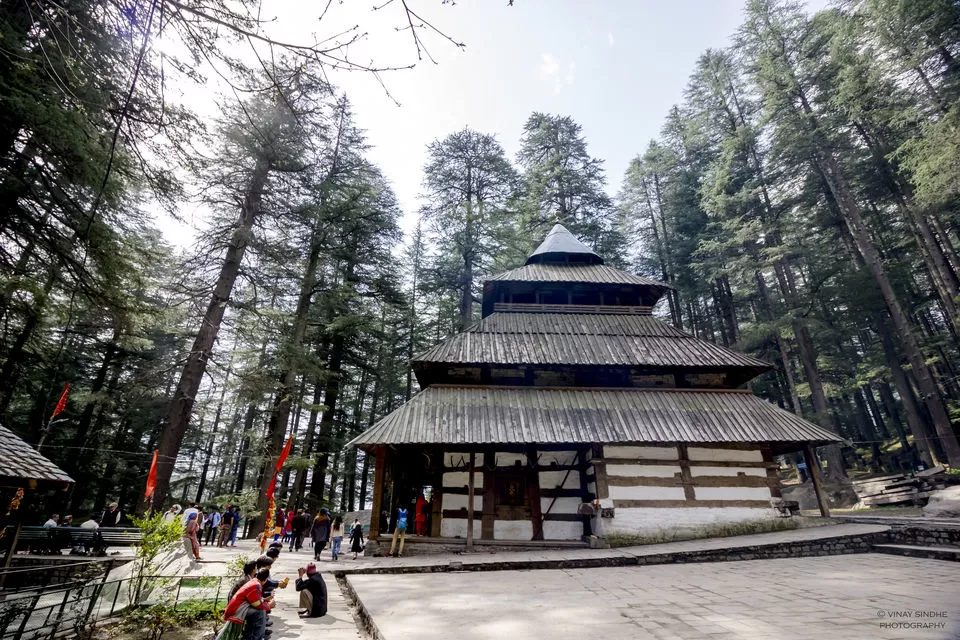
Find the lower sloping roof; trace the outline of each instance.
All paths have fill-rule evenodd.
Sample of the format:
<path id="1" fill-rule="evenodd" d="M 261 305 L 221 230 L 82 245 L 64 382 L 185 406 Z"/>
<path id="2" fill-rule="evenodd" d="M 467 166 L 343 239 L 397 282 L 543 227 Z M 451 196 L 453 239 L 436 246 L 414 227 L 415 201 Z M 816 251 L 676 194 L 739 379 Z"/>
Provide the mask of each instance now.
<path id="1" fill-rule="evenodd" d="M 63 489 L 74 482 L 73 479 L 38 451 L 7 428 L 0 426 L 0 486 L 31 488 L 50 488 Z"/>
<path id="2" fill-rule="evenodd" d="M 378 444 L 485 444 L 558 443 L 771 443 L 776 453 L 795 450 L 806 444 L 820 445 L 841 441 L 838 436 L 746 391 L 681 389 L 675 390 L 453 386 L 435 385 L 428 388 L 351 441 L 348 445 L 365 447 Z"/>

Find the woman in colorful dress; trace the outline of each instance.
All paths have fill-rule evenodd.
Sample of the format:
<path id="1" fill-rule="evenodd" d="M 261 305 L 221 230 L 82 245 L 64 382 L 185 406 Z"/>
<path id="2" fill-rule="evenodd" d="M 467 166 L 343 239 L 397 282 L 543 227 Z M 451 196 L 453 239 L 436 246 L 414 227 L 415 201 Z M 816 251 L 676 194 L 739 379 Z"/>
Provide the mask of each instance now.
<path id="1" fill-rule="evenodd" d="M 184 538 L 189 541 L 190 549 L 195 559 L 199 561 L 201 559 L 200 554 L 200 545 L 197 537 L 199 525 L 198 520 L 198 514 L 195 512 L 189 514 L 184 530 Z"/>
<path id="2" fill-rule="evenodd" d="M 224 620 L 225 624 L 218 635 L 216 640 L 258 640 L 263 636 L 266 623 L 266 612 L 274 607 L 273 597 L 263 599 L 263 586 L 269 578 L 269 569 L 260 569 L 254 579 L 244 584 L 231 599 L 224 611 Z"/>

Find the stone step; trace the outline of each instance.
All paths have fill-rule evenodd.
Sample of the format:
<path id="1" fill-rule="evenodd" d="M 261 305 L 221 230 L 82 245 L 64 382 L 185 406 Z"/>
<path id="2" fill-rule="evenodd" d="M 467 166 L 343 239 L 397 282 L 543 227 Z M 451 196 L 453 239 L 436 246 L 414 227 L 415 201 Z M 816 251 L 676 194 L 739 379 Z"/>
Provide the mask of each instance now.
<path id="1" fill-rule="evenodd" d="M 960 547 L 940 546 L 927 546 L 896 544 L 873 544 L 872 549 L 874 552 L 911 557 L 916 557 L 942 560 L 960 562 Z"/>

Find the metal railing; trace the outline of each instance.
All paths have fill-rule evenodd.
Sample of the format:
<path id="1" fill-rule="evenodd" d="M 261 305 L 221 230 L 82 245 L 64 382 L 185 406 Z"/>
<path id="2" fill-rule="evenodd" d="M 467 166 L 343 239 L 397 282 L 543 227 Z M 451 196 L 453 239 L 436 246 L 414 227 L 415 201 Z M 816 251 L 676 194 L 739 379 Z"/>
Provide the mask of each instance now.
<path id="1" fill-rule="evenodd" d="M 138 578 L 134 576 L 110 579 L 108 570 L 100 576 L 69 581 L 61 584 L 32 586 L 0 591 L 0 640 L 53 638 L 75 635 L 91 625 L 136 607 L 164 604 L 175 609 L 191 603 L 210 607 L 211 611 L 225 607 L 230 585 L 236 578 L 228 576 L 167 576 L 159 575 L 144 577 L 138 586 Z"/>

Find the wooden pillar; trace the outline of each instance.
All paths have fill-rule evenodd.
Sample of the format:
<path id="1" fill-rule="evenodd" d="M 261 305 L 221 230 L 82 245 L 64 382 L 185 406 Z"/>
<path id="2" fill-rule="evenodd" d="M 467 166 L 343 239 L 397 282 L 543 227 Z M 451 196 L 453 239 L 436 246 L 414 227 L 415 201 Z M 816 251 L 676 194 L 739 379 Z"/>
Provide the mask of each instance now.
<path id="1" fill-rule="evenodd" d="M 678 444 L 678 460 L 680 465 L 681 483 L 683 487 L 685 496 L 685 500 L 690 501 L 695 500 L 696 498 L 692 475 L 689 464 L 688 449 L 686 444 Z"/>
<path id="2" fill-rule="evenodd" d="M 432 514 L 430 535 L 433 537 L 441 537 L 443 498 L 443 483 L 445 460 L 445 454 L 441 448 L 439 454 L 439 469 L 436 474 L 435 483 L 431 502 Z"/>
<path id="3" fill-rule="evenodd" d="M 607 479 L 606 464 L 603 459 L 603 446 L 595 443 L 592 447 L 592 463 L 594 468 L 596 495 L 598 500 L 605 500 L 609 498 L 609 491 Z"/>
<path id="4" fill-rule="evenodd" d="M 386 445 L 376 445 L 375 450 L 375 459 L 374 482 L 372 499 L 370 528 L 368 534 L 368 539 L 372 540 L 377 538 L 379 534 L 380 518 L 380 513 L 382 509 L 382 499 L 386 459 Z"/>
<path id="5" fill-rule="evenodd" d="M 830 517 L 827 500 L 822 487 L 823 479 L 818 459 L 815 454 L 814 448 L 809 444 L 807 444 L 804 451 L 807 464 L 817 498 L 821 516 L 826 517 Z"/>
<path id="6" fill-rule="evenodd" d="M 474 511 L 474 488 L 475 452 L 471 451 L 469 459 L 468 491 L 467 510 L 466 551 L 470 552 L 473 551 Z"/>
<path id="7" fill-rule="evenodd" d="M 766 469 L 766 474 L 772 498 L 782 498 L 782 494 L 778 470 L 769 465 Z M 769 446 L 765 446 L 760 449 L 765 463 L 773 463 L 774 460 L 771 448 Z"/>
<path id="8" fill-rule="evenodd" d="M 544 540 L 539 479 L 539 467 L 537 461 L 537 452 L 534 447 L 530 447 L 527 452 L 527 459 L 528 479 L 527 484 L 533 533 L 532 540 Z"/>
<path id="9" fill-rule="evenodd" d="M 496 452 L 492 449 L 486 449 L 484 453 L 483 478 L 483 497 L 482 510 L 481 539 L 488 540 L 494 539 L 494 532 L 496 516 L 495 463 L 496 465 Z"/>

